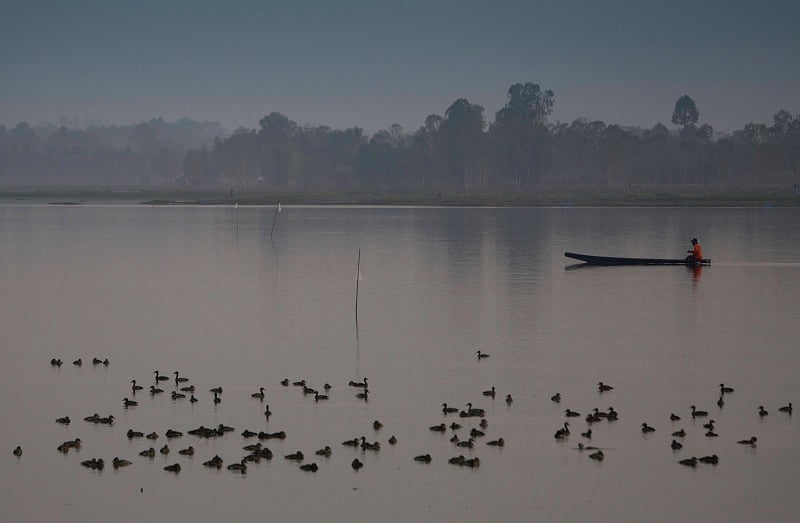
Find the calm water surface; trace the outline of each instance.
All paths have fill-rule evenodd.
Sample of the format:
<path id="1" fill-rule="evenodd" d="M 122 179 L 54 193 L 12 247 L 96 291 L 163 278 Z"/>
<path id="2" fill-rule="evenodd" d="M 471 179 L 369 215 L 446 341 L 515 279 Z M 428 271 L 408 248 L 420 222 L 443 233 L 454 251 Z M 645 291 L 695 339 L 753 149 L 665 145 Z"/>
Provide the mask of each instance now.
<path id="1" fill-rule="evenodd" d="M 173 521 L 267 518 L 272 521 L 794 521 L 797 466 L 800 465 L 800 413 L 791 418 L 777 407 L 800 399 L 800 209 L 438 209 L 285 207 L 270 239 L 274 208 L 0 205 L 0 521 Z M 681 257 L 695 235 L 713 266 L 694 272 L 683 267 L 566 268 L 565 251 L 622 256 Z M 217 453 L 229 464 L 243 457 L 241 429 L 287 432 L 287 439 L 266 441 L 276 456 L 244 475 L 207 469 L 200 464 Z M 487 437 L 479 438 L 473 450 L 459 449 L 428 426 L 459 420 L 463 439 L 478 419 L 443 418 L 442 401 L 461 407 L 468 401 L 487 410 Z M 138 394 L 139 407 L 123 410 L 122 397 L 130 397 L 130 379 L 149 387 L 155 369 L 170 375 L 175 369 L 193 380 L 199 402 Z M 572 436 L 558 443 L 552 435 L 564 422 L 563 408 L 586 412 L 614 406 L 619 422 L 594 424 L 591 442 L 578 435 L 587 428 L 583 417 L 572 419 Z M 186 430 L 221 423 L 235 427 L 237 432 L 209 440 L 187 436 L 166 442 L 165 429 Z M 319 388 L 328 381 L 331 400 L 316 404 L 298 388 L 279 385 L 281 378 L 302 379 Z M 117 471 L 108 466 L 102 473 L 80 467 L 80 460 L 123 456 L 135 463 Z M 700 422 L 689 418 L 689 405 L 710 411 L 719 438 L 707 438 Z M 315 475 L 300 471 L 282 455 L 300 450 L 321 467 Z M 384 445 L 380 453 L 355 451 L 340 442 L 363 435 Z M 685 469 L 677 460 L 717 453 L 720 465 Z M 606 449 L 602 464 L 573 449 L 582 441 Z M 364 404 L 347 382 L 369 377 L 371 398 Z M 139 450 L 168 443 L 173 453 L 152 460 L 138 456 Z M 478 470 L 447 464 L 458 453 L 481 458 Z M 79 436 L 85 444 L 79 453 L 59 454 L 56 445 Z M 670 450 L 671 432 L 683 427 L 688 432 L 682 451 Z M 112 427 L 81 421 L 94 412 L 118 418 Z M 124 436 L 128 429 L 159 432 L 156 443 Z M 357 251 L 360 249 L 359 314 L 354 314 Z M 718 409 L 720 381 L 736 388 Z M 208 389 L 223 386 L 223 402 L 215 406 Z M 268 393 L 264 404 L 249 396 L 263 385 Z M 602 395 L 596 390 L 600 379 L 617 387 Z M 735 443 L 752 435 L 759 437 L 757 448 Z M 430 466 L 412 461 L 416 454 L 431 453 Z M 181 462 L 179 475 L 163 472 L 163 465 Z M 312 455 L 330 444 L 334 454 L 328 459 Z M 195 457 L 178 456 L 176 450 L 194 445 Z M 110 358 L 109 367 L 91 365 L 91 357 Z M 488 447 L 484 441 L 505 438 L 505 448 Z M 657 429 L 647 437 L 639 431 L 642 421 Z M 355 473 L 349 463 L 357 456 L 366 466 Z M 492 354 L 488 360 L 477 361 L 477 348 Z M 70 426 L 56 425 L 53 420 L 70 415 Z M 10 453 L 17 444 L 25 451 L 19 460 Z M 495 385 L 495 401 L 480 393 Z M 559 391 L 564 396 L 559 406 L 548 399 Z M 65 363 L 59 370 L 48 361 L 59 356 Z M 764 404 L 770 416 L 758 418 L 757 407 Z M 275 414 L 268 420 L 262 414 L 266 402 Z"/>

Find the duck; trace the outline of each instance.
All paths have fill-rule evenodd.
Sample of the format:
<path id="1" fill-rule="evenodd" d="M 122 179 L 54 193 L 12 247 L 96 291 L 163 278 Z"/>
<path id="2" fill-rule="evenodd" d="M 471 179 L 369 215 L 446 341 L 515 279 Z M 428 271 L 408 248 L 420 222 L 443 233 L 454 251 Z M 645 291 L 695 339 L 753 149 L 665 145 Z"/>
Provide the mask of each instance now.
<path id="1" fill-rule="evenodd" d="M 222 394 L 223 390 L 221 386 L 216 387 L 208 390 L 210 392 L 218 394 Z"/>
<path id="2" fill-rule="evenodd" d="M 681 430 L 673 432 L 671 435 L 673 437 L 677 437 L 684 438 L 686 435 L 686 431 L 683 429 L 681 429 Z"/>
<path id="3" fill-rule="evenodd" d="M 730 387 L 726 387 L 725 385 L 721 383 L 720 386 L 720 393 L 723 395 L 727 393 L 730 393 L 734 392 L 734 389 Z"/>
<path id="4" fill-rule="evenodd" d="M 380 449 L 380 443 L 376 441 L 377 442 L 371 443 L 366 441 L 366 439 L 363 435 L 361 438 L 361 442 L 360 447 L 361 445 L 362 450 L 366 450 L 379 451 Z"/>
<path id="5" fill-rule="evenodd" d="M 150 432 L 152 433 L 147 434 L 146 438 L 152 440 L 158 439 L 159 435 L 155 432 Z"/>
<path id="6" fill-rule="evenodd" d="M 108 358 L 105 358 L 102 363 L 103 365 L 107 367 L 110 363 L 110 362 Z"/>
<path id="7" fill-rule="evenodd" d="M 23 453 L 21 447 L 22 446 L 18 446 L 12 451 L 13 455 L 17 457 L 21 457 L 22 453 Z"/>
<path id="8" fill-rule="evenodd" d="M 697 460 L 702 463 L 715 465 L 718 464 L 719 460 L 718 456 L 716 454 L 712 454 L 714 455 L 701 457 Z"/>
<path id="9" fill-rule="evenodd" d="M 712 419 L 708 422 L 704 424 L 703 423 L 703 428 L 710 429 L 708 430 L 713 430 L 714 428 L 715 420 Z"/>
<path id="10" fill-rule="evenodd" d="M 172 465 L 165 466 L 163 470 L 176 473 L 178 473 L 181 471 L 181 465 L 178 463 L 176 463 Z"/>
<path id="11" fill-rule="evenodd" d="M 567 438 L 570 434 L 569 428 L 569 423 L 565 421 L 563 428 L 557 430 L 554 437 L 558 440 L 563 440 Z"/>
<path id="12" fill-rule="evenodd" d="M 189 385 L 191 386 L 185 386 L 180 388 L 180 391 L 183 392 L 188 392 L 193 393 L 195 390 L 195 386 L 193 385 Z"/>
<path id="13" fill-rule="evenodd" d="M 456 446 L 460 447 L 469 448 L 473 448 L 474 446 L 474 438 L 470 437 L 468 440 L 464 441 L 460 441 L 456 443 Z"/>
<path id="14" fill-rule="evenodd" d="M 327 391 L 331 389 L 333 387 L 328 383 L 327 382 L 323 385 L 323 389 Z"/>
<path id="15" fill-rule="evenodd" d="M 317 392 L 315 389 L 305 386 L 303 388 L 303 393 L 304 395 L 311 394 L 316 394 Z"/>
<path id="16" fill-rule="evenodd" d="M 214 396 L 213 401 L 214 404 L 218 404 L 222 401 L 219 397 L 217 392 L 214 392 Z"/>
<path id="17" fill-rule="evenodd" d="M 241 434 L 242 437 L 247 438 L 255 437 L 258 434 L 255 432 L 251 431 L 247 429 L 245 429 Z"/>
<path id="18" fill-rule="evenodd" d="M 754 447 L 756 446 L 757 438 L 756 436 L 752 436 L 751 438 L 737 441 L 738 444 L 744 445 L 748 445 Z"/>
<path id="19" fill-rule="evenodd" d="M 285 455 L 284 458 L 288 460 L 298 461 L 302 461 L 304 458 L 304 454 L 300 451 L 298 451 L 292 454 Z"/>
<path id="20" fill-rule="evenodd" d="M 758 409 L 759 412 L 758 413 L 760 417 L 763 417 L 768 415 L 769 414 L 768 411 L 765 410 L 763 406 L 759 406 Z"/>
<path id="21" fill-rule="evenodd" d="M 603 461 L 604 459 L 604 454 L 602 450 L 597 450 L 597 451 L 589 455 L 589 458 L 598 461 Z"/>
<path id="22" fill-rule="evenodd" d="M 169 449 L 168 445 L 164 445 L 159 451 L 162 455 L 166 455 L 170 453 L 170 447 Z"/>
<path id="23" fill-rule="evenodd" d="M 54 358 L 50 360 L 51 367 L 52 366 L 60 367 L 63 363 L 61 359 Z"/>
<path id="24" fill-rule="evenodd" d="M 578 417 L 582 415 L 579 412 L 573 411 L 570 409 L 566 409 L 565 412 L 566 417 Z"/>
<path id="25" fill-rule="evenodd" d="M 397 439 L 393 434 L 388 440 L 388 442 L 390 445 L 394 445 L 396 444 L 398 440 Z"/>
<path id="26" fill-rule="evenodd" d="M 581 436 L 588 439 L 591 439 L 592 435 L 592 429 L 590 428 L 585 432 L 581 433 Z"/>
<path id="27" fill-rule="evenodd" d="M 286 379 L 281 380 L 280 384 L 283 386 L 288 386 L 289 384 L 290 383 L 288 378 L 284 378 Z"/>
<path id="28" fill-rule="evenodd" d="M 170 429 L 168 429 L 165 434 L 168 439 L 178 438 L 183 436 L 182 432 Z"/>
<path id="29" fill-rule="evenodd" d="M 708 416 L 708 412 L 707 411 L 699 410 L 696 409 L 695 405 L 690 406 L 692 413 L 691 411 L 692 418 L 700 417 L 704 417 Z"/>
<path id="30" fill-rule="evenodd" d="M 466 460 L 466 459 L 463 455 L 459 455 L 448 460 L 448 463 L 463 466 Z"/>
<path id="31" fill-rule="evenodd" d="M 683 446 L 681 443 L 674 439 L 673 438 L 671 445 L 670 445 L 673 450 L 680 450 Z"/>
<path id="32" fill-rule="evenodd" d="M 725 403 L 723 397 L 724 396 L 720 396 L 717 402 L 717 404 L 719 408 L 723 408 Z"/>
<path id="33" fill-rule="evenodd" d="M 152 447 L 148 449 L 140 452 L 139 455 L 145 457 L 154 458 L 156 453 L 155 449 Z"/>
<path id="34" fill-rule="evenodd" d="M 368 379 L 365 377 L 362 382 L 356 382 L 351 380 L 348 384 L 350 386 L 358 388 L 367 388 L 368 386 Z"/>
<path id="35" fill-rule="evenodd" d="M 605 385 L 602 381 L 598 383 L 598 388 L 599 392 L 604 392 L 609 391 L 614 389 L 614 387 L 606 384 Z"/>
<path id="36" fill-rule="evenodd" d="M 347 440 L 341 443 L 343 444 L 341 445 L 353 447 L 358 447 L 360 442 L 358 438 L 355 438 L 351 440 Z"/>
<path id="37" fill-rule="evenodd" d="M 318 466 L 314 463 L 309 463 L 311 464 L 304 464 L 299 467 L 301 470 L 309 472 L 315 472 L 318 470 Z"/>
<path id="38" fill-rule="evenodd" d="M 783 412 L 785 413 L 792 414 L 793 408 L 791 401 L 788 405 L 778 408 L 779 412 Z"/>
<path id="39" fill-rule="evenodd" d="M 419 455 L 414 457 L 414 460 L 418 462 L 426 463 L 427 464 L 431 463 L 432 459 L 430 455 L 431 454 L 425 454 L 423 455 Z"/>
<path id="40" fill-rule="evenodd" d="M 163 390 L 163 389 L 158 388 L 153 385 L 151 385 L 149 389 L 150 394 L 153 395 L 154 395 L 165 392 Z"/>
<path id="41" fill-rule="evenodd" d="M 471 416 L 485 417 L 485 410 L 480 408 L 474 408 L 472 407 L 472 403 L 465 404 L 468 408 L 467 412 Z"/>
<path id="42" fill-rule="evenodd" d="M 106 417 L 102 417 L 97 420 L 97 423 L 101 424 L 110 425 L 114 423 L 115 417 L 112 415 L 110 415 Z"/>
<path id="43" fill-rule="evenodd" d="M 698 458 L 694 457 L 690 458 L 679 461 L 679 464 L 689 467 L 694 468 L 696 467 L 698 462 Z"/>
<path id="44" fill-rule="evenodd" d="M 134 431 L 133 429 L 129 429 L 126 434 L 129 440 L 130 439 L 144 437 L 144 433 L 142 432 Z"/>
<path id="45" fill-rule="evenodd" d="M 257 443 L 244 446 L 243 449 L 249 452 L 253 452 L 261 450 L 264 446 L 259 442 L 257 442 Z"/>
<path id="46" fill-rule="evenodd" d="M 330 399 L 328 395 L 323 395 L 318 392 L 315 391 L 315 402 L 326 400 Z"/>
<path id="47" fill-rule="evenodd" d="M 354 470 L 358 471 L 360 469 L 364 466 L 363 463 L 358 460 L 358 457 L 351 462 L 351 466 Z"/>
<path id="48" fill-rule="evenodd" d="M 241 473 L 241 474 L 245 474 L 247 470 L 246 459 L 243 458 L 239 463 L 234 463 L 227 466 L 227 469 L 233 471 L 237 471 Z"/>
<path id="49" fill-rule="evenodd" d="M 560 403 L 561 399 L 561 395 L 560 393 L 556 393 L 556 394 L 550 397 L 551 401 L 558 403 Z"/>
<path id="50" fill-rule="evenodd" d="M 485 433 L 484 432 L 474 428 L 472 428 L 470 432 L 470 436 L 473 437 L 480 437 L 485 436 Z"/>
<path id="51" fill-rule="evenodd" d="M 448 407 L 448 403 L 443 403 L 442 406 L 442 410 L 445 415 L 452 413 L 458 412 L 458 409 L 454 407 Z"/>
<path id="52" fill-rule="evenodd" d="M 104 362 L 95 356 L 92 360 L 92 364 L 94 365 L 98 365 Z"/>
<path id="53" fill-rule="evenodd" d="M 453 443 L 458 443 L 460 440 L 459 436 L 456 434 L 455 434 L 448 440 Z"/>
<path id="54" fill-rule="evenodd" d="M 189 399 L 190 403 L 195 403 L 199 401 L 196 397 L 192 394 Z"/>
<path id="55" fill-rule="evenodd" d="M 429 430 L 439 432 L 445 432 L 446 430 L 446 425 L 443 423 L 429 427 Z"/>
<path id="56" fill-rule="evenodd" d="M 505 397 L 505 402 L 509 405 L 513 402 L 513 398 L 512 398 L 511 394 L 507 394 L 506 399 Z"/>
<path id="57" fill-rule="evenodd" d="M 380 430 L 384 425 L 379 420 L 375 420 L 373 424 L 373 429 L 376 431 Z"/>
<path id="58" fill-rule="evenodd" d="M 192 456 L 194 455 L 194 447 L 192 446 L 187 447 L 189 448 L 182 449 L 177 452 L 181 455 Z"/>
<path id="59" fill-rule="evenodd" d="M 488 421 L 484 418 L 480 420 L 479 426 L 484 429 L 487 427 L 488 427 Z"/>
<path id="60" fill-rule="evenodd" d="M 670 416 L 670 420 L 673 422 L 681 420 L 681 417 L 673 413 L 671 413 Z"/>
<path id="61" fill-rule="evenodd" d="M 171 399 L 174 400 L 187 398 L 185 394 L 174 391 L 172 391 L 171 394 Z"/>
<path id="62" fill-rule="evenodd" d="M 713 431 L 714 430 L 709 429 L 705 434 L 706 437 L 718 437 L 718 434 Z"/>
<path id="63" fill-rule="evenodd" d="M 452 422 L 450 426 L 450 429 L 454 431 L 457 430 L 461 429 L 463 427 L 462 425 L 455 422 Z"/>
<path id="64" fill-rule="evenodd" d="M 97 423 L 100 418 L 99 413 L 95 413 L 90 416 L 84 417 L 84 421 L 90 422 Z"/>
<path id="65" fill-rule="evenodd" d="M 265 408 L 264 414 L 268 419 L 272 414 L 269 404 L 267 404 Z"/>
<path id="66" fill-rule="evenodd" d="M 496 393 L 495 388 L 493 385 L 490 390 L 483 391 L 482 395 L 483 394 L 485 396 L 494 398 Z"/>
<path id="67" fill-rule="evenodd" d="M 132 390 L 135 395 L 135 391 L 142 390 L 144 386 L 138 385 L 135 379 L 133 379 L 131 380 L 132 386 Z"/>
<path id="68" fill-rule="evenodd" d="M 356 398 L 361 399 L 368 400 L 368 398 L 369 390 L 366 388 L 364 388 L 362 393 L 360 393 L 356 394 Z"/>
<path id="69" fill-rule="evenodd" d="M 77 366 L 81 366 L 82 364 L 82 359 L 80 358 L 74 361 L 73 360 L 73 365 Z"/>
<path id="70" fill-rule="evenodd" d="M 175 375 L 175 379 L 176 385 L 190 381 L 189 380 L 189 378 L 179 376 L 179 371 L 175 371 L 173 374 Z"/>
<path id="71" fill-rule="evenodd" d="M 126 397 L 125 397 L 123 401 L 125 409 L 126 408 L 136 406 L 138 405 L 138 402 L 136 401 L 131 400 Z"/>
<path id="72" fill-rule="evenodd" d="M 492 446 L 496 446 L 503 447 L 505 443 L 504 444 L 504 439 L 501 437 L 496 440 L 492 440 L 487 442 L 487 445 Z"/>
<path id="73" fill-rule="evenodd" d="M 161 381 L 166 381 L 170 379 L 168 376 L 166 376 L 160 375 L 159 371 L 157 369 L 155 372 L 154 370 L 155 378 L 156 382 Z M 97 359 L 98 363 L 100 363 L 99 359 L 98 361 Z"/>
<path id="74" fill-rule="evenodd" d="M 618 419 L 618 413 L 614 410 L 613 406 L 608 408 L 607 420 L 608 422 L 617 421 Z"/>
<path id="75" fill-rule="evenodd" d="M 330 457 L 332 454 L 332 449 L 328 446 L 326 446 L 322 449 L 320 449 L 315 452 L 315 455 L 327 457 Z"/>
<path id="76" fill-rule="evenodd" d="M 306 381 L 305 379 L 301 379 L 303 380 L 295 381 L 291 384 L 294 386 L 298 386 L 305 387 L 307 382 Z"/>
<path id="77" fill-rule="evenodd" d="M 104 461 L 102 458 L 98 459 L 93 457 L 92 459 L 83 461 L 81 463 L 82 466 L 96 470 L 102 470 L 104 467 Z"/>
<path id="78" fill-rule="evenodd" d="M 654 428 L 649 426 L 646 422 L 645 422 L 641 424 L 641 429 L 642 433 L 648 433 L 655 432 Z"/>
<path id="79" fill-rule="evenodd" d="M 112 461 L 112 466 L 116 469 L 122 467 L 128 466 L 132 464 L 132 462 L 118 457 L 114 457 Z"/>
<path id="80" fill-rule="evenodd" d="M 491 355 L 481 352 L 483 351 L 478 350 L 477 352 L 476 350 L 477 356 L 477 357 L 479 360 L 489 358 L 490 356 Z"/>
<path id="81" fill-rule="evenodd" d="M 71 423 L 69 416 L 65 416 L 65 417 L 56 418 L 55 421 L 56 423 L 63 424 L 67 424 L 67 425 Z"/>
<path id="82" fill-rule="evenodd" d="M 213 458 L 203 463 L 203 466 L 220 469 L 223 463 L 223 460 L 217 455 L 216 454 Z"/>

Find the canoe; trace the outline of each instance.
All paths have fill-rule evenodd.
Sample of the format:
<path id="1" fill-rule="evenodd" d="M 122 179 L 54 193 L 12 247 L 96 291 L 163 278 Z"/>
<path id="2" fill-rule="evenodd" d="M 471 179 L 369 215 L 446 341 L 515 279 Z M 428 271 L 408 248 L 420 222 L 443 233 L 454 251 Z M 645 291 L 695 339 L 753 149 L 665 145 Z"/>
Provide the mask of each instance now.
<path id="1" fill-rule="evenodd" d="M 609 266 L 620 265 L 677 265 L 694 266 L 701 265 L 706 266 L 711 264 L 711 259 L 703 259 L 700 263 L 693 261 L 688 261 L 685 259 L 670 259 L 638 258 L 612 257 L 587 255 L 568 252 L 564 252 L 566 257 L 582 261 L 588 264 Z"/>

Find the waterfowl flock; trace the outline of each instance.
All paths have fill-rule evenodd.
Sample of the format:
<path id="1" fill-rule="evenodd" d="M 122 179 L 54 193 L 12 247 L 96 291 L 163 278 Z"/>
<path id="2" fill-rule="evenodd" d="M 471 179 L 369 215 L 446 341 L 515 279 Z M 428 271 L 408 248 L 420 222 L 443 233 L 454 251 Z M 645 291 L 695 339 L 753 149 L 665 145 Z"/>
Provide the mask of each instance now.
<path id="1" fill-rule="evenodd" d="M 485 439 L 489 425 L 486 408 L 475 406 L 472 401 L 465 401 L 462 408 L 440 403 L 441 408 L 431 408 L 431 417 L 438 417 L 437 423 L 428 426 L 428 432 L 448 434 L 453 449 L 464 449 L 471 454 L 437 458 L 423 449 L 414 449 L 418 454 L 409 453 L 409 460 L 427 465 L 439 461 L 475 469 L 483 463 L 480 457 L 472 455 L 482 448 L 494 447 L 498 453 L 506 444 L 504 437 L 496 435 L 491 439 Z M 242 439 L 257 438 L 257 442 L 241 446 L 246 453 L 224 461 L 218 454 L 202 462 L 204 467 L 220 470 L 224 464 L 227 470 L 246 475 L 248 467 L 273 458 L 273 452 L 261 442 L 272 440 L 284 441 L 288 437 L 285 431 L 253 431 L 246 428 L 240 432 Z M 174 370 L 172 379 L 155 369 L 153 382 L 148 388 L 153 400 L 164 391 L 158 384 L 173 381 L 173 389 L 169 395 L 172 401 L 186 399 L 184 392 L 195 392 L 195 385 Z M 592 427 L 599 423 L 615 423 L 621 418 L 613 406 L 601 408 L 592 406 L 585 417 L 586 429 L 578 432 L 583 439 L 604 438 L 603 429 L 598 427 L 595 434 Z M 283 454 L 284 460 L 295 463 L 300 470 L 314 473 L 329 465 L 333 450 L 328 443 L 312 453 L 314 457 L 325 458 L 321 465 L 307 459 L 302 449 Z M 167 440 L 177 440 L 186 434 L 201 439 L 219 438 L 235 431 L 234 427 L 218 424 L 209 428 L 202 425 L 196 428 L 178 430 L 171 428 L 161 431 Z M 344 388 L 328 394 L 335 389 L 327 382 L 322 387 L 326 393 L 321 395 L 306 378 L 293 381 L 285 378 L 279 382 L 279 386 L 301 388 L 303 396 L 313 395 L 314 403 L 347 395 Z M 674 427 L 682 421 L 681 416 L 673 412 L 666 417 L 670 426 L 668 444 L 673 453 L 681 452 L 686 444 L 682 441 L 690 435 L 686 427 Z M 381 441 L 369 441 L 364 434 L 342 442 L 341 446 L 354 449 L 348 452 L 381 452 Z M 756 447 L 757 436 L 734 440 L 726 434 L 716 432 L 716 420 L 710 419 L 702 425 L 705 437 L 737 441 L 740 446 Z M 248 400 L 236 397 L 232 401 L 258 401 L 268 422 L 273 413 L 263 401 L 271 393 L 268 385 L 258 385 Z M 359 381 L 349 380 L 350 398 L 369 402 L 370 385 L 366 377 Z M 675 460 L 679 465 L 695 468 L 700 464 L 718 465 L 720 460 L 717 454 Z M 135 395 L 146 388 L 131 378 L 129 391 L 122 399 L 122 408 L 128 409 L 139 405 Z M 156 450 L 156 446 L 137 450 L 138 455 L 153 460 L 158 453 L 166 458 L 173 451 L 167 443 Z M 157 431 L 145 432 L 129 428 L 124 433 L 129 442 L 142 438 L 155 442 L 161 436 Z M 588 457 L 595 461 L 603 461 L 610 448 L 587 446 L 578 442 L 578 452 L 593 451 Z M 89 424 L 113 426 L 117 419 L 112 413 L 104 416 L 94 413 L 83 418 Z M 564 421 L 562 426 L 555 431 L 554 438 L 559 444 L 568 442 L 572 434 L 569 421 Z M 56 446 L 57 450 L 65 454 L 85 447 L 79 437 Z M 202 447 L 187 446 L 176 451 L 181 460 L 191 460 L 197 454 L 202 454 Z M 212 396 L 208 400 L 217 408 L 222 408 L 223 386 L 207 389 Z M 600 381 L 596 388 L 604 400 L 620 393 L 612 386 Z M 102 471 L 105 463 L 102 457 L 79 461 L 87 469 Z M 646 421 L 638 423 L 641 433 L 649 438 L 656 438 L 658 422 L 653 427 Z M 710 418 L 709 413 L 691 404 L 687 413 L 690 420 Z M 717 405 L 721 410 L 725 404 L 724 396 L 734 393 L 733 388 L 720 384 Z M 111 461 L 114 469 L 133 466 L 136 462 L 115 455 Z M 493 403 L 498 392 L 495 386 L 476 394 Z M 449 425 L 441 420 L 452 415 L 464 419 L 463 423 L 475 424 L 462 432 L 463 425 L 452 420 Z M 571 408 L 562 410 L 565 419 L 581 418 L 583 414 Z M 179 474 L 183 468 L 179 462 L 163 466 L 164 471 Z M 570 398 L 558 392 L 549 397 L 551 401 L 558 404 Z M 386 423 L 374 419 L 371 430 L 381 434 Z M 349 463 L 356 472 L 367 464 L 357 457 Z M 778 412 L 792 416 L 792 402 L 778 408 Z M 769 414 L 763 405 L 758 405 L 755 415 L 762 419 Z M 57 424 L 68 426 L 71 422 L 70 415 L 54 419 Z M 108 359 L 92 358 L 93 365 L 108 365 Z M 513 399 L 509 392 L 505 397 L 506 408 L 511 409 Z M 17 446 L 12 453 L 19 459 L 22 455 L 22 446 Z M 61 358 L 53 358 L 50 363 L 55 367 L 61 367 Z M 399 443 L 393 434 L 386 442 L 393 446 Z M 477 351 L 479 361 L 488 358 L 488 354 Z M 126 414 L 126 421 L 133 419 L 135 410 Z M 73 361 L 76 367 L 81 366 L 82 358 Z M 201 401 L 192 394 L 190 402 Z"/>

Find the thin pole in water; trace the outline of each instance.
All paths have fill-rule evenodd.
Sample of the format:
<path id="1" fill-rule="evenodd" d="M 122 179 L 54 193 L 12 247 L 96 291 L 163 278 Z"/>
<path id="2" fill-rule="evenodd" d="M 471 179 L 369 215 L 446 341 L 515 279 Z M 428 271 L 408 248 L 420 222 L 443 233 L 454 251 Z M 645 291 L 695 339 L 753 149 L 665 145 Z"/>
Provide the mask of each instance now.
<path id="1" fill-rule="evenodd" d="M 235 210 L 236 222 L 236 231 L 238 234 L 239 227 L 239 223 L 238 212 L 239 204 L 237 201 L 234 206 Z"/>
<path id="2" fill-rule="evenodd" d="M 272 240 L 273 235 L 277 219 L 278 213 L 281 212 L 281 205 L 279 201 L 273 218 L 273 222 L 270 235 L 270 239 Z"/>
<path id="3" fill-rule="evenodd" d="M 359 290 L 360 268 L 360 260 L 361 254 L 359 248 L 358 253 L 357 271 L 356 280 L 356 290 L 355 305 L 356 323 L 358 316 L 358 300 Z"/>

